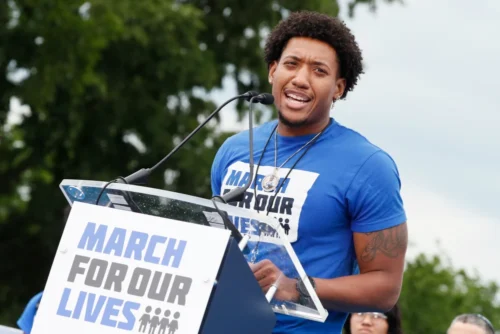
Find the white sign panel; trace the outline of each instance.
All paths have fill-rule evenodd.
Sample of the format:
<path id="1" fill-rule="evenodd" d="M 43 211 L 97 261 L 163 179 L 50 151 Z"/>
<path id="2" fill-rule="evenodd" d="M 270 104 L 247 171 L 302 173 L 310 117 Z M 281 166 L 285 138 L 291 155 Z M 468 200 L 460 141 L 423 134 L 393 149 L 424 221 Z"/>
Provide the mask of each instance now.
<path id="1" fill-rule="evenodd" d="M 198 333 L 208 302 L 229 238 L 229 231 L 136 213 L 75 202 L 68 220 L 54 260 L 33 328 L 32 334 L 86 334 L 90 333 L 103 334 L 129 333 L 170 334 Z"/>

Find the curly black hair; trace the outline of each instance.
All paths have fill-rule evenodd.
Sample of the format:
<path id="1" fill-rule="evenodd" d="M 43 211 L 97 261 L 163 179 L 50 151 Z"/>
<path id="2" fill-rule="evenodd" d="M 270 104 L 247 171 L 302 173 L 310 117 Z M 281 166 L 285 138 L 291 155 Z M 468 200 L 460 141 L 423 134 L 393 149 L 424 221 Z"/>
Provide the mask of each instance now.
<path id="1" fill-rule="evenodd" d="M 402 317 L 399 305 L 397 303 L 390 311 L 383 313 L 387 316 L 388 330 L 388 334 L 403 334 L 402 323 Z M 343 334 L 352 334 L 351 330 L 350 321 L 352 315 L 350 313 L 344 325 L 344 329 Z"/>
<path id="2" fill-rule="evenodd" d="M 322 41 L 333 47 L 337 54 L 340 68 L 340 77 L 346 79 L 346 85 L 345 90 L 341 98 L 345 98 L 348 92 L 352 90 L 356 84 L 359 76 L 363 73 L 362 54 L 360 49 L 353 35 L 348 27 L 342 21 L 337 18 L 320 13 L 307 11 L 292 12 L 288 17 L 280 22 L 273 30 L 267 40 L 265 46 L 265 60 L 268 67 L 275 61 L 279 60 L 283 50 L 286 46 L 289 40 L 294 37 L 306 37 Z"/>

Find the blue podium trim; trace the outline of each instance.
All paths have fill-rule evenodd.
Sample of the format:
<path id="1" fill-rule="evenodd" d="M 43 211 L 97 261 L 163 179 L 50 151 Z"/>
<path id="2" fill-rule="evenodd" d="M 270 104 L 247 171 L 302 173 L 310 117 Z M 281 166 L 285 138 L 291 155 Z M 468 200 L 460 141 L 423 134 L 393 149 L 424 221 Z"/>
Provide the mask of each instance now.
<path id="1" fill-rule="evenodd" d="M 217 278 L 217 283 L 214 287 L 201 327 L 200 334 L 214 334 L 227 333 L 250 334 L 262 334 L 271 333 L 276 323 L 276 316 L 257 282 L 254 277 L 247 262 L 239 249 L 236 241 L 231 237 Z"/>

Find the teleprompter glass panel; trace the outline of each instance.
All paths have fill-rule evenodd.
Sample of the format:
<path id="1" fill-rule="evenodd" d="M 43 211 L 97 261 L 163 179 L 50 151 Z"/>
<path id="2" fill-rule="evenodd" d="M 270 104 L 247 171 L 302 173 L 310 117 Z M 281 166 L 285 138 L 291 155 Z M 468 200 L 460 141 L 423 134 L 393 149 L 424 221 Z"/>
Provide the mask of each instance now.
<path id="1" fill-rule="evenodd" d="M 259 214 L 257 212 L 222 203 L 217 203 L 217 208 L 225 212 L 229 219 L 249 241 L 242 252 L 249 263 L 257 263 L 264 260 L 272 261 L 287 277 L 297 279 L 303 282 L 310 296 L 299 301 L 280 300 L 279 279 L 276 283 L 277 293 L 266 295 L 276 313 L 281 313 L 300 318 L 323 322 L 327 318 L 327 313 L 320 302 L 301 265 L 279 222 L 273 218 Z M 222 218 L 211 200 L 163 190 L 120 183 L 111 183 L 102 191 L 107 182 L 80 180 L 63 180 L 60 187 L 70 205 L 75 201 L 93 204 L 181 221 L 210 226 L 214 228 L 226 228 Z"/>

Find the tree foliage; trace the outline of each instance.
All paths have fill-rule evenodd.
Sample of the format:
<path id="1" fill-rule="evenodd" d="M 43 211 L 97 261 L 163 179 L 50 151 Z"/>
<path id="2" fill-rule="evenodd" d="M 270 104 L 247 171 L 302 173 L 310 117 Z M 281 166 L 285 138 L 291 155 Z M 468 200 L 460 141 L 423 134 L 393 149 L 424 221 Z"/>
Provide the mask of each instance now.
<path id="1" fill-rule="evenodd" d="M 479 313 L 487 317 L 496 328 L 500 328 L 500 305 L 498 301 L 499 286 L 492 282 L 484 282 L 476 275 L 472 275 L 461 269 L 454 268 L 445 257 L 431 256 L 421 254 L 407 264 L 404 276 L 403 288 L 400 300 L 400 304 L 402 312 L 403 326 L 405 333 L 416 334 L 436 334 L 445 333 L 454 317 L 463 313 Z"/>

